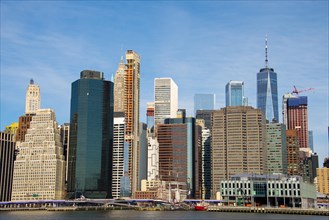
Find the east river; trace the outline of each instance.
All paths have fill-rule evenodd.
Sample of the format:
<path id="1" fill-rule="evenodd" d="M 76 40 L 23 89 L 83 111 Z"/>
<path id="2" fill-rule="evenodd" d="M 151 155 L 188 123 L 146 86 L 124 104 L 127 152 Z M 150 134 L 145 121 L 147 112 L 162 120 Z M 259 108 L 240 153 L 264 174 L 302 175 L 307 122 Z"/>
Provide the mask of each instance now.
<path id="1" fill-rule="evenodd" d="M 328 216 L 297 215 L 268 214 L 262 213 L 238 213 L 193 211 L 146 211 L 124 210 L 100 211 L 47 211 L 44 210 L 40 211 L 0 211 L 0 220 L 45 220 L 43 219 L 52 220 L 76 220 L 80 219 L 105 220 L 163 220 L 189 220 L 193 219 L 210 220 L 236 220 L 240 219 L 247 220 L 259 220 L 263 219 L 268 220 L 274 219 L 283 220 L 328 220 Z"/>

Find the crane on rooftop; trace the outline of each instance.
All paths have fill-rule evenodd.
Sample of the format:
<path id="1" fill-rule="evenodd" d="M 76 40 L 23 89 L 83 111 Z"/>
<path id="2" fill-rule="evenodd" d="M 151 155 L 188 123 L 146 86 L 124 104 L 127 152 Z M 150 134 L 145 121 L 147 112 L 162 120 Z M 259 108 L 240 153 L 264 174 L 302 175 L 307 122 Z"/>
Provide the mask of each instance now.
<path id="1" fill-rule="evenodd" d="M 294 94 L 295 93 L 298 97 L 299 93 L 308 91 L 313 90 L 314 90 L 314 88 L 310 88 L 302 90 L 298 90 L 294 84 L 294 89 L 291 94 Z"/>

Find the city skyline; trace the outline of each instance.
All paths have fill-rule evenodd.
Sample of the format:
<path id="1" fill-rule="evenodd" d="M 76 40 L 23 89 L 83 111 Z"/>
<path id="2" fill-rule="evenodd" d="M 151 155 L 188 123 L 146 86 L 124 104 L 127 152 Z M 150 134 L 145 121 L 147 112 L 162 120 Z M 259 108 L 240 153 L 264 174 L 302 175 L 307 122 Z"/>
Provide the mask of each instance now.
<path id="1" fill-rule="evenodd" d="M 279 119 L 282 123 L 281 110 L 282 95 L 291 92 L 295 84 L 298 89 L 315 88 L 315 90 L 303 93 L 309 99 L 309 130 L 313 131 L 314 149 L 319 155 L 320 165 L 328 154 L 328 12 L 328 2 L 261 2 L 154 2 L 145 4 L 126 2 L 78 2 L 82 4 L 67 2 L 15 2 L 1 1 L 1 101 L 0 118 L 1 130 L 24 114 L 26 87 L 32 77 L 41 88 L 41 107 L 53 108 L 56 113 L 59 125 L 69 121 L 70 83 L 75 80 L 83 69 L 91 69 L 103 71 L 108 81 L 114 75 L 121 57 L 127 49 L 133 49 L 141 55 L 141 82 L 140 121 L 146 122 L 146 102 L 153 102 L 153 79 L 159 77 L 171 77 L 179 86 L 179 108 L 186 108 L 188 116 L 193 116 L 193 96 L 197 93 L 216 93 L 216 110 L 225 106 L 225 84 L 232 79 L 245 81 L 245 95 L 248 99 L 250 106 L 256 107 L 256 75 L 260 68 L 265 67 L 264 40 L 267 33 L 269 49 L 268 54 L 269 66 L 277 72 L 278 84 Z M 85 16 L 85 11 L 89 11 L 96 16 Z"/>

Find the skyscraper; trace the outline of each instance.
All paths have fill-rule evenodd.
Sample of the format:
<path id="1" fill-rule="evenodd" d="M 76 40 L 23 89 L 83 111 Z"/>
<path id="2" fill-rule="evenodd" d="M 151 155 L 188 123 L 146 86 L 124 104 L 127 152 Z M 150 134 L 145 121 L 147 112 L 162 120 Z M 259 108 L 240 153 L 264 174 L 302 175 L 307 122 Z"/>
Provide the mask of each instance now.
<path id="1" fill-rule="evenodd" d="M 257 75 L 257 108 L 261 109 L 264 113 L 265 117 L 269 122 L 273 122 L 273 118 L 276 122 L 279 122 L 278 107 L 278 100 L 277 77 L 277 73 L 275 73 L 273 68 L 269 68 L 268 66 L 267 45 L 267 39 L 266 37 L 265 56 L 266 54 L 265 64 L 265 68 L 260 69 L 260 71 Z"/>
<path id="2" fill-rule="evenodd" d="M 305 96 L 298 96 L 300 97 L 288 98 L 287 101 L 287 129 L 292 130 L 292 129 L 297 130 L 297 134 L 299 141 L 300 148 L 308 148 L 308 116 L 307 97 Z"/>
<path id="3" fill-rule="evenodd" d="M 40 89 L 39 85 L 34 84 L 34 80 L 32 79 L 31 78 L 30 83 L 27 89 L 26 96 L 26 107 L 25 114 L 35 114 L 38 109 L 40 109 Z"/>
<path id="4" fill-rule="evenodd" d="M 302 175 L 302 173 L 300 169 L 299 152 L 299 143 L 298 139 L 297 132 L 296 130 L 288 130 L 286 131 L 287 151 L 287 171 L 288 175 Z"/>
<path id="5" fill-rule="evenodd" d="M 242 81 L 236 81 L 230 80 L 226 85 L 226 107 L 231 106 L 240 106 L 244 105 L 244 99 L 245 101 L 244 92 L 244 82 Z"/>
<path id="6" fill-rule="evenodd" d="M 122 56 L 119 64 L 118 69 L 116 72 L 114 80 L 114 112 L 124 112 L 125 106 L 125 76 L 127 68 Z"/>
<path id="7" fill-rule="evenodd" d="M 155 78 L 154 83 L 154 105 L 155 105 L 154 109 L 155 125 L 159 124 L 164 122 L 164 119 L 169 118 L 175 118 L 178 108 L 178 88 L 175 82 L 170 78 Z"/>
<path id="8" fill-rule="evenodd" d="M 195 94 L 194 97 L 194 114 L 196 114 L 197 110 L 214 110 L 215 106 L 215 94 Z"/>
<path id="9" fill-rule="evenodd" d="M 124 112 L 115 112 L 114 115 L 114 120 L 113 141 L 113 161 L 112 165 L 113 169 L 112 178 L 112 192 L 113 198 L 119 198 L 120 196 L 121 186 L 120 181 L 121 179 L 124 175 L 124 145 L 125 125 L 125 121 Z"/>
<path id="10" fill-rule="evenodd" d="M 221 180 L 225 180 L 236 174 L 263 174 L 266 169 L 266 165 L 265 161 L 266 155 L 266 139 L 265 122 L 263 112 L 259 109 L 255 109 L 249 106 L 235 106 L 233 107 L 226 107 L 219 110 L 215 110 L 212 115 L 212 167 L 212 196 L 214 197 L 219 188 Z"/>
<path id="11" fill-rule="evenodd" d="M 148 129 L 152 129 L 153 126 L 154 128 L 154 102 L 148 102 L 147 105 L 147 115 L 146 113 L 147 119 L 147 127 Z"/>
<path id="12" fill-rule="evenodd" d="M 69 167 L 68 182 L 68 192 L 71 193 L 70 196 L 83 195 L 90 198 L 108 198 L 112 197 L 111 192 L 112 168 L 113 123 L 113 82 L 104 80 L 103 72 L 85 70 L 80 73 L 80 78 L 72 83 L 71 98 L 70 131 Z"/>
<path id="13" fill-rule="evenodd" d="M 138 175 L 139 165 L 138 161 L 139 149 L 139 117 L 140 95 L 140 57 L 135 51 L 131 50 L 127 50 L 126 55 L 127 65 L 125 80 L 125 110 L 126 136 L 125 140 L 128 144 L 129 148 L 129 173 L 131 186 L 131 190 L 132 194 L 137 190 L 138 182 Z"/>
<path id="14" fill-rule="evenodd" d="M 15 151 L 15 147 L 14 134 L 9 133 L 5 132 L 0 132 L 0 201 L 11 201 L 12 190 L 13 174 L 14 167 Z"/>
<path id="15" fill-rule="evenodd" d="M 63 145 L 63 152 L 65 160 L 65 169 L 66 167 L 65 174 L 65 180 L 67 183 L 68 177 L 68 157 L 69 149 L 70 131 L 70 124 L 68 123 L 64 123 L 64 125 L 61 125 L 60 133 L 61 137 L 61 141 Z"/>
<path id="16" fill-rule="evenodd" d="M 65 164 L 62 145 L 60 139 L 60 130 L 57 124 L 54 111 L 50 109 L 39 109 L 33 117 L 29 128 L 25 137 L 25 141 L 21 145 L 19 149 L 19 153 L 14 164 L 14 172 L 12 194 L 12 201 L 23 200 L 56 200 L 63 199 L 64 195 L 65 175 Z"/>

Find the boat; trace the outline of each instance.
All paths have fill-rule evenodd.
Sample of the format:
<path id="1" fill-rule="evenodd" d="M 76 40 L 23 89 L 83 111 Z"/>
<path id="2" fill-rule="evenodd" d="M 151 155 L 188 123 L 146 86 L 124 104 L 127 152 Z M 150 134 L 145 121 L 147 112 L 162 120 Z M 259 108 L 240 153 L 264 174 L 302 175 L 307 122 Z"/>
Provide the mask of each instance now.
<path id="1" fill-rule="evenodd" d="M 196 204 L 195 206 L 195 210 L 198 211 L 206 211 L 207 210 L 207 206 L 204 204 Z"/>

